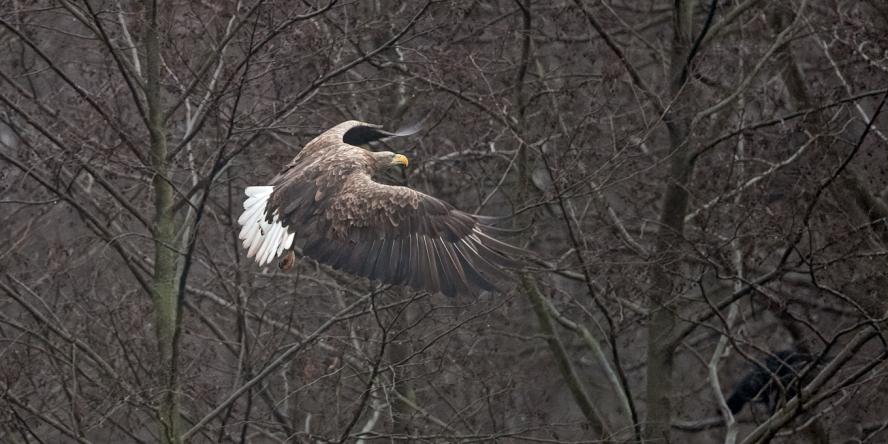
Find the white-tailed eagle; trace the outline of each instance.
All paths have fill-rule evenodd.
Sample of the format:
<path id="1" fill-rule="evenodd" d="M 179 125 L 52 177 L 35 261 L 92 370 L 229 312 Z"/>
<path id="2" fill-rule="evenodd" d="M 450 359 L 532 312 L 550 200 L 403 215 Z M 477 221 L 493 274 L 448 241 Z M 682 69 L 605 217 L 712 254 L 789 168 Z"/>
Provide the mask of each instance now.
<path id="1" fill-rule="evenodd" d="M 476 295 L 483 291 L 495 291 L 510 278 L 502 269 L 519 265 L 511 256 L 525 252 L 498 240 L 508 231 L 494 226 L 496 219 L 462 212 L 445 202 L 406 187 L 380 184 L 370 178 L 391 165 L 408 164 L 406 156 L 389 152 L 372 152 L 359 147 L 373 141 L 406 134 L 384 132 L 379 126 L 349 120 L 334 127 L 309 142 L 269 185 L 247 187 L 243 213 L 237 221 L 243 226 L 239 236 L 248 252 L 261 265 L 268 263 L 286 250 L 290 250 L 280 265 L 284 270 L 294 263 L 292 249 L 300 244 L 303 254 L 336 269 L 389 284 L 410 286 L 414 289 L 448 295 Z"/>

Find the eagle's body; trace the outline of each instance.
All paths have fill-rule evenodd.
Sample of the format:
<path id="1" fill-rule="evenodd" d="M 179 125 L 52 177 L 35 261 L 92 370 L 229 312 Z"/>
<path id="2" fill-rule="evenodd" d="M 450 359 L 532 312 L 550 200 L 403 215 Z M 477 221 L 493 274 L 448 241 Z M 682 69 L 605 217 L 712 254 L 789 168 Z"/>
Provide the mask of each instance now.
<path id="1" fill-rule="evenodd" d="M 504 254 L 523 251 L 495 239 L 503 230 L 491 226 L 492 219 L 461 212 L 445 202 L 406 187 L 385 185 L 372 181 L 371 176 L 395 164 L 407 164 L 406 157 L 389 152 L 371 152 L 358 146 L 368 142 L 397 135 L 383 131 L 372 125 L 350 120 L 336 126 L 309 142 L 268 186 L 247 187 L 247 198 L 239 222 L 243 227 L 240 234 L 249 257 L 255 256 L 259 264 L 265 264 L 298 243 L 305 255 L 344 271 L 395 285 L 405 284 L 415 289 L 452 296 L 459 294 L 477 294 L 484 290 L 493 291 L 507 276 L 501 268 L 517 265 Z"/>

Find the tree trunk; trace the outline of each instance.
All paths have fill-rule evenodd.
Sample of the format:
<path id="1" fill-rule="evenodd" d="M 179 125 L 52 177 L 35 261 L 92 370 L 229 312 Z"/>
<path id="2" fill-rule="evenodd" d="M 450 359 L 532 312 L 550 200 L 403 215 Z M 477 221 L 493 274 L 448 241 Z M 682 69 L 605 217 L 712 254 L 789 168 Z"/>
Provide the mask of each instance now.
<path id="1" fill-rule="evenodd" d="M 674 277 L 680 260 L 683 241 L 684 218 L 687 211 L 688 198 L 687 185 L 694 169 L 689 140 L 689 128 L 690 114 L 688 109 L 691 85 L 685 83 L 687 62 L 692 38 L 691 27 L 694 3 L 688 2 L 676 2 L 674 13 L 673 45 L 670 56 L 670 96 L 672 105 L 664 118 L 669 134 L 670 166 L 662 205 L 659 218 L 660 226 L 654 247 L 655 255 L 650 267 L 650 276 L 652 288 L 652 314 L 648 328 L 647 383 L 648 423 L 645 432 L 645 440 L 670 443 L 669 433 L 673 410 L 671 397 L 674 391 L 674 354 L 678 343 L 672 334 L 681 321 L 677 315 L 678 302 L 674 297 Z"/>
<path id="2" fill-rule="evenodd" d="M 158 343 L 158 362 L 157 373 L 158 387 L 162 391 L 158 413 L 159 438 L 161 443 L 181 443 L 178 369 L 176 363 L 180 313 L 179 292 L 180 269 L 177 265 L 179 260 L 175 247 L 177 240 L 175 218 L 175 211 L 173 207 L 174 191 L 170 182 L 170 168 L 160 84 L 161 67 L 157 15 L 157 1 L 148 4 L 148 24 L 145 37 L 147 87 L 146 96 L 148 114 L 147 121 L 150 137 L 150 157 L 155 170 L 152 183 L 155 194 L 154 236 L 155 258 L 152 301 L 155 317 L 155 330 Z"/>

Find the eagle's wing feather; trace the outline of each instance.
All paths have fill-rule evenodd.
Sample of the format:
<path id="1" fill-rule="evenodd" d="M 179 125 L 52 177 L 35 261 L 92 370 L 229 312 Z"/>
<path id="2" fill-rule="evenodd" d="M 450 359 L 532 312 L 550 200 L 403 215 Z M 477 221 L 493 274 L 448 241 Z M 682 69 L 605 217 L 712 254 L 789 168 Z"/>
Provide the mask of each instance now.
<path id="1" fill-rule="evenodd" d="M 519 265 L 506 254 L 520 254 L 524 251 L 493 238 L 505 231 L 486 224 L 490 220 L 462 212 L 435 198 L 405 187 L 384 185 L 372 181 L 366 174 L 352 174 L 346 178 L 335 192 L 325 193 L 321 199 L 310 202 L 303 196 L 294 196 L 281 189 L 280 195 L 301 202 L 300 206 L 286 205 L 291 211 L 281 215 L 284 226 L 297 227 L 315 217 L 315 229 L 307 230 L 297 236 L 305 239 L 303 253 L 334 268 L 389 284 L 406 285 L 433 293 L 440 292 L 450 296 L 497 290 L 497 284 L 509 279 L 502 269 Z M 293 190 L 310 194 L 314 187 L 290 185 Z"/>

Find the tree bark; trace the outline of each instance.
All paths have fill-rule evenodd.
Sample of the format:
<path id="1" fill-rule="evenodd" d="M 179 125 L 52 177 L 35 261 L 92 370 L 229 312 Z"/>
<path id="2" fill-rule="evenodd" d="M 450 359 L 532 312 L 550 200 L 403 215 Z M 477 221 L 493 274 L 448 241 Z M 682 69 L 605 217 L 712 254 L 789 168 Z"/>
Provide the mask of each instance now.
<path id="1" fill-rule="evenodd" d="M 154 170 L 152 183 L 155 195 L 155 212 L 153 224 L 155 253 L 152 302 L 155 316 L 155 331 L 158 344 L 158 362 L 157 373 L 158 387 L 162 391 L 158 411 L 158 432 L 161 443 L 181 443 L 179 384 L 178 371 L 176 362 L 181 306 L 179 299 L 180 281 L 179 253 L 175 247 L 177 243 L 174 203 L 174 192 L 170 179 L 170 167 L 160 83 L 161 65 L 158 24 L 158 5 L 155 0 L 148 4 L 148 23 L 146 27 L 145 44 L 146 55 L 145 74 L 147 78 L 147 124 L 150 136 L 149 154 Z"/>
<path id="2" fill-rule="evenodd" d="M 673 332 L 682 321 L 677 315 L 679 303 L 674 297 L 674 277 L 680 261 L 683 241 L 684 219 L 687 211 L 688 195 L 687 186 L 693 172 L 692 150 L 689 141 L 689 128 L 690 116 L 688 110 L 691 85 L 685 82 L 687 73 L 686 69 L 692 41 L 691 27 L 693 16 L 694 3 L 680 1 L 675 4 L 673 38 L 670 56 L 670 97 L 674 99 L 664 118 L 669 135 L 670 163 L 665 192 L 659 218 L 660 228 L 654 244 L 654 259 L 651 263 L 650 270 L 652 301 L 651 319 L 648 327 L 647 376 L 647 392 L 648 418 L 644 436 L 647 441 L 670 442 L 670 426 L 673 410 L 672 396 L 674 389 L 674 353 L 680 341 L 674 340 Z"/>

